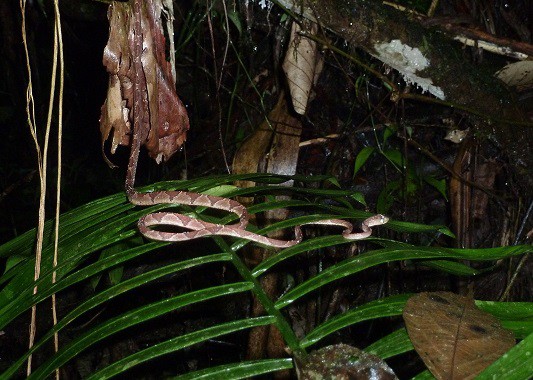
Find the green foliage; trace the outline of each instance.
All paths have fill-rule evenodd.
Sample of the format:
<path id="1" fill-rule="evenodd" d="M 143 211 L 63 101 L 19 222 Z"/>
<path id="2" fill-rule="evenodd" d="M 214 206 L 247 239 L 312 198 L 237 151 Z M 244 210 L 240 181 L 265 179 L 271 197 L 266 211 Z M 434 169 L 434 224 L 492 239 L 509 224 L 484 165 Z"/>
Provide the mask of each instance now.
<path id="1" fill-rule="evenodd" d="M 447 200 L 446 181 L 443 179 L 437 179 L 433 174 L 418 174 L 416 167 L 409 162 L 401 147 L 395 146 L 390 140 L 395 135 L 398 127 L 392 124 L 386 127 L 381 135 L 376 135 L 377 147 L 369 146 L 363 147 L 356 157 L 354 167 L 354 176 L 362 169 L 374 153 L 378 154 L 396 170 L 400 174 L 402 178 L 389 180 L 379 194 L 377 202 L 377 212 L 387 214 L 396 201 L 409 199 L 415 199 L 416 195 L 423 191 L 426 184 L 432 187 L 440 193 L 443 198 Z M 409 135 L 412 131 L 411 127 L 405 125 L 405 133 Z"/>
<path id="2" fill-rule="evenodd" d="M 296 246 L 282 250 L 250 271 L 237 253 L 248 241 L 236 240 L 230 244 L 220 237 L 212 238 L 217 250 L 190 257 L 179 256 L 125 280 L 122 275 L 123 268 L 150 255 L 155 255 L 169 244 L 140 241 L 135 225 L 139 217 L 155 210 L 171 207 L 162 205 L 139 209 L 128 203 L 123 193 L 89 203 L 61 216 L 57 281 L 52 283 L 51 259 L 53 250 L 52 221 L 46 223 L 41 278 L 33 282 L 33 249 L 35 231 L 29 231 L 0 247 L 0 258 L 18 260 L 0 276 L 0 329 L 4 329 L 34 305 L 46 300 L 52 295 L 85 284 L 93 284 L 94 293 L 81 300 L 76 307 L 61 317 L 57 325 L 40 337 L 33 348 L 12 363 L 0 377 L 9 378 L 18 373 L 29 355 L 43 349 L 51 340 L 55 332 L 66 333 L 68 327 L 123 295 L 134 297 L 148 285 L 156 283 L 167 276 L 196 271 L 214 263 L 221 263 L 234 269 L 239 278 L 226 282 L 150 301 L 130 310 L 125 310 L 86 326 L 56 353 L 49 356 L 31 375 L 31 379 L 47 378 L 58 368 L 107 337 L 128 333 L 129 328 L 184 308 L 195 308 L 202 302 L 234 295 L 246 298 L 253 293 L 266 309 L 263 317 L 222 321 L 148 346 L 93 373 L 91 379 L 107 379 L 147 361 L 156 361 L 164 355 L 184 350 L 193 345 L 239 331 L 246 331 L 257 326 L 275 325 L 282 334 L 290 351 L 301 358 L 317 343 L 339 330 L 363 321 L 400 316 L 409 294 L 402 294 L 374 301 L 346 311 L 332 319 L 319 323 L 302 340 L 296 337 L 283 310 L 332 283 L 384 263 L 408 260 L 450 272 L 473 276 L 477 271 L 458 261 L 467 260 L 498 260 L 531 252 L 531 246 L 521 246 L 486 249 L 449 249 L 434 247 L 420 247 L 388 239 L 373 237 L 366 240 L 379 248 L 334 264 L 293 287 L 276 300 L 270 300 L 260 285 L 260 277 L 291 265 L 291 260 L 322 248 L 350 243 L 339 235 L 328 235 L 309 239 Z M 287 181 L 287 177 L 267 175 L 235 175 L 185 181 L 160 183 L 140 190 L 183 189 L 232 197 L 252 195 L 263 197 L 266 201 L 249 208 L 250 214 L 283 207 L 305 209 L 308 214 L 275 223 L 261 230 L 253 226 L 248 228 L 262 234 L 316 220 L 333 217 L 362 220 L 371 214 L 352 208 L 351 192 L 337 189 L 334 181 L 327 177 L 291 177 L 298 184 L 321 180 L 329 189 L 289 188 L 272 186 Z M 524 341 L 486 371 L 487 376 L 515 368 L 518 360 L 526 361 L 525 350 L 531 351 L 531 304 L 486 302 L 478 301 L 478 306 L 493 314 Z M 292 368 L 291 359 L 270 359 L 225 364 L 182 375 L 178 379 L 219 378 L 237 379 Z M 404 328 L 400 329 L 368 346 L 368 351 L 385 358 L 413 350 Z M 452 235 L 446 227 L 391 221 L 383 229 L 414 233 Z M 235 220 L 235 215 L 214 217 L 203 208 L 194 209 L 183 206 L 180 211 L 214 222 L 229 223 Z M 259 185 L 252 189 L 239 189 L 230 184 L 237 179 L 255 180 Z M 271 196 L 290 193 L 292 200 L 278 201 Z M 516 370 L 516 379 L 525 379 L 523 371 Z M 97 282 L 105 276 L 109 278 L 105 285 Z M 38 286 L 38 294 L 33 294 L 34 286 Z"/>
<path id="3" fill-rule="evenodd" d="M 370 146 L 368 147 L 364 147 L 358 154 L 355 161 L 354 170 L 354 177 L 357 173 L 364 165 L 373 152 L 374 152 L 375 148 Z"/>

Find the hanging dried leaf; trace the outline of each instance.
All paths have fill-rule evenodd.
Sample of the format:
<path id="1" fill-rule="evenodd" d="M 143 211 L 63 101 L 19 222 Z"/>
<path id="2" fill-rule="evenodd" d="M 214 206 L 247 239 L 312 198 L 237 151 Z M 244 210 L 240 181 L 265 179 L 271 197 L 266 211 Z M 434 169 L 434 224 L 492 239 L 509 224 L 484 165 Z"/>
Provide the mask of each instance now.
<path id="1" fill-rule="evenodd" d="M 298 366 L 298 380 L 315 380 L 324 379 L 347 380 L 367 380 L 369 379 L 382 380 L 398 379 L 392 370 L 381 358 L 345 344 L 340 344 L 325 347 L 310 354 L 305 362 L 302 366 Z"/>
<path id="2" fill-rule="evenodd" d="M 146 83 L 145 95 L 148 100 L 148 109 L 144 113 L 150 117 L 143 121 L 141 141 L 147 148 L 151 157 L 155 159 L 158 163 L 171 157 L 184 143 L 189 125 L 186 109 L 176 93 L 170 65 L 165 56 L 165 41 L 161 18 L 162 7 L 161 0 L 148 0 L 143 2 L 142 13 L 142 27 L 143 51 L 141 59 Z M 110 75 L 107 99 L 103 105 L 100 126 L 102 137 L 102 146 L 113 130 L 113 137 L 110 151 L 114 153 L 118 145 L 126 145 L 130 144 L 132 115 L 134 70 L 132 66 L 134 47 L 133 12 L 130 3 L 112 2 L 108 12 L 110 27 L 109 39 L 104 51 L 103 63 Z"/>
<path id="3" fill-rule="evenodd" d="M 300 138 L 302 125 L 298 118 L 291 115 L 289 111 L 287 101 L 282 93 L 274 111 L 269 115 L 269 119 L 275 129 L 275 133 L 272 142 L 268 156 L 266 172 L 285 175 L 292 175 L 296 174 L 296 170 L 298 159 Z M 286 185 L 292 186 L 292 181 Z"/>
<path id="4" fill-rule="evenodd" d="M 241 146 L 235 154 L 232 167 L 235 174 L 259 172 L 288 175 L 294 175 L 296 172 L 296 166 L 298 157 L 301 128 L 301 124 L 298 119 L 290 115 L 284 94 L 282 92 L 279 97 L 277 104 L 268 115 L 268 121 L 264 121 L 246 141 Z M 256 185 L 251 181 L 235 181 L 239 187 L 251 187 Z"/>
<path id="5" fill-rule="evenodd" d="M 533 89 L 533 61 L 529 60 L 511 63 L 507 65 L 497 72 L 496 72 L 495 76 L 504 82 L 511 87 L 515 87 L 519 91 L 525 91 Z"/>
<path id="6" fill-rule="evenodd" d="M 472 379 L 507 351 L 516 343 L 512 333 L 502 328 L 500 322 L 490 314 L 479 310 L 475 305 L 473 299 L 448 292 L 420 293 L 409 299 L 403 311 L 403 316 L 409 336 L 415 348 L 428 368 L 437 379 Z"/>
<path id="7" fill-rule="evenodd" d="M 300 32 L 304 29 L 307 33 L 316 34 L 317 30 L 317 24 L 309 21 L 303 21 L 301 25 L 295 22 L 292 24 L 290 41 L 283 65 L 283 68 L 287 78 L 294 110 L 299 114 L 305 114 L 312 86 L 321 69 L 319 55 L 315 41 L 301 35 Z"/>
<path id="8" fill-rule="evenodd" d="M 128 35 L 130 28 L 130 15 L 129 6 L 125 3 L 120 3 L 116 2 L 110 5 L 108 12 L 108 17 L 110 25 L 110 32 L 108 42 L 104 50 L 103 63 L 109 73 L 109 81 L 107 97 L 102 107 L 100 121 L 100 129 L 102 137 L 102 149 L 112 130 L 113 132 L 113 137 L 111 145 L 111 152 L 113 155 L 119 145 L 128 145 L 130 140 L 129 135 L 131 127 L 129 120 L 130 116 L 130 110 L 132 106 L 132 85 L 126 86 L 126 78 L 131 78 L 132 74 L 132 66 L 131 55 L 129 51 L 128 39 Z M 104 153 L 104 157 L 110 166 L 115 166 L 110 163 Z"/>

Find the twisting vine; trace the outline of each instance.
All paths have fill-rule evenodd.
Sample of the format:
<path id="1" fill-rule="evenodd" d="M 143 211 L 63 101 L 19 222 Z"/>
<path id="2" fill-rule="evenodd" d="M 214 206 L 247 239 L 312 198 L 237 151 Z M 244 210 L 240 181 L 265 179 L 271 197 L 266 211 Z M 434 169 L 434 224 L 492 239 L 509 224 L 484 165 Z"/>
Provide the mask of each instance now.
<path id="1" fill-rule="evenodd" d="M 33 95 L 32 75 L 26 30 L 26 0 L 20 0 L 21 20 L 21 33 L 26 63 L 28 79 L 26 102 L 27 123 L 35 145 L 40 184 L 40 191 L 35 256 L 34 278 L 35 282 L 39 279 L 41 270 L 43 241 L 45 217 L 45 209 L 48 156 L 49 141 L 56 94 L 57 71 L 58 63 L 60 72 L 58 102 L 58 119 L 57 148 L 58 155 L 57 188 L 55 213 L 56 217 L 55 226 L 53 266 L 57 266 L 58 258 L 59 205 L 60 197 L 62 137 L 62 112 L 64 77 L 63 45 L 58 0 L 54 0 L 54 45 L 48 111 L 42 151 L 37 134 L 37 124 L 35 114 L 35 101 Z M 34 304 L 32 307 L 29 337 L 29 348 L 33 348 L 36 332 L 36 324 L 37 308 Z M 56 302 L 55 295 L 52 295 L 52 309 L 54 324 L 57 324 Z M 31 375 L 32 367 L 32 356 L 29 355 L 27 365 L 27 375 Z M 54 340 L 54 345 L 56 352 L 58 349 L 58 337 L 55 333 Z M 39 289 L 36 285 L 32 291 L 35 295 Z M 59 373 L 56 369 L 56 378 L 59 378 Z M 54 271 L 53 282 L 57 279 Z"/>

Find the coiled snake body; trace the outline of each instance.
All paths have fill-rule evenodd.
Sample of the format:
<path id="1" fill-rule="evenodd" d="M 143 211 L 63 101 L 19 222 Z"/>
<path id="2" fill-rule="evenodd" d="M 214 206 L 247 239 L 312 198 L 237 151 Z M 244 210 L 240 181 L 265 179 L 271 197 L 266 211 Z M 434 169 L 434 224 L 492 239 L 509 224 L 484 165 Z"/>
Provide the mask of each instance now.
<path id="1" fill-rule="evenodd" d="M 159 191 L 148 193 L 139 193 L 134 190 L 133 185 L 135 175 L 134 171 L 136 164 L 129 164 L 126 185 L 126 191 L 129 201 L 135 205 L 146 206 L 161 204 L 178 204 L 192 206 L 203 206 L 235 213 L 239 218 L 239 222 L 235 224 L 225 225 L 214 224 L 190 217 L 182 214 L 170 212 L 159 212 L 151 213 L 140 218 L 138 222 L 138 229 L 143 235 L 151 240 L 173 242 L 190 240 L 202 237 L 220 235 L 246 239 L 268 246 L 279 248 L 286 248 L 298 244 L 302 239 L 302 234 L 300 226 L 295 226 L 295 238 L 291 240 L 279 240 L 256 234 L 246 230 L 249 218 L 248 213 L 244 205 L 231 199 L 183 191 Z M 342 234 L 348 240 L 359 240 L 369 237 L 372 233 L 371 227 L 385 224 L 389 220 L 386 216 L 379 214 L 365 219 L 361 224 L 361 232 L 354 233 L 352 223 L 339 219 L 329 219 L 308 223 L 310 225 L 323 225 L 340 226 L 345 228 Z M 180 227 L 191 231 L 183 232 L 169 232 L 152 229 L 150 227 L 163 225 Z"/>
<path id="2" fill-rule="evenodd" d="M 172 204 L 179 204 L 191 206 L 204 206 L 232 212 L 239 216 L 239 222 L 231 225 L 222 225 L 210 223 L 181 214 L 170 212 L 157 212 L 141 217 L 138 222 L 139 231 L 146 237 L 152 240 L 172 242 L 183 241 L 209 236 L 220 235 L 246 239 L 268 246 L 280 248 L 286 248 L 298 244 L 302 239 L 302 234 L 300 226 L 295 226 L 295 238 L 291 240 L 279 240 L 256 234 L 245 229 L 248 222 L 248 213 L 245 207 L 240 203 L 230 199 L 182 191 L 161 191 L 149 193 L 140 193 L 133 191 L 127 191 L 129 200 L 133 204 L 145 206 L 165 203 Z M 372 233 L 371 227 L 385 224 L 389 220 L 386 216 L 379 214 L 365 219 L 361 224 L 361 232 L 352 233 L 353 227 L 350 222 L 339 219 L 328 219 L 309 223 L 309 225 L 323 225 L 340 226 L 345 228 L 342 234 L 348 240 L 359 240 L 369 237 Z M 167 232 L 152 229 L 149 227 L 162 225 L 179 227 L 190 230 L 186 232 Z"/>

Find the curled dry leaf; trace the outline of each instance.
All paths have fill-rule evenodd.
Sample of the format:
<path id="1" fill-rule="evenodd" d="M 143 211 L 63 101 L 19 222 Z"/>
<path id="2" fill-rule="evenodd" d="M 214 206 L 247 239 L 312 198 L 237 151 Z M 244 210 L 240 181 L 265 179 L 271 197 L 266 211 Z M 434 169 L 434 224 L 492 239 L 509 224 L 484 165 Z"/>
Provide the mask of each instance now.
<path id="1" fill-rule="evenodd" d="M 381 380 L 392 380 L 397 378 L 391 368 L 380 358 L 374 355 L 364 352 L 357 348 L 343 344 L 328 346 L 313 352 L 308 356 L 304 364 L 298 367 L 297 373 L 299 380 L 313 380 L 324 379 L 347 380 L 366 380 L 370 379 Z"/>
<path id="2" fill-rule="evenodd" d="M 165 40 L 161 20 L 162 5 L 160 0 L 148 0 L 143 2 L 142 12 L 143 46 L 142 63 L 146 84 L 145 95 L 148 107 L 145 114 L 150 116 L 143 121 L 141 143 L 145 145 L 151 155 L 158 163 L 169 158 L 179 149 L 186 139 L 186 132 L 190 125 L 185 107 L 177 95 L 170 65 L 165 56 Z M 133 10 L 130 3 L 112 2 L 108 12 L 110 31 L 108 42 L 104 50 L 103 63 L 109 73 L 109 84 L 107 97 L 102 109 L 100 124 L 102 136 L 102 146 L 112 132 L 111 153 L 115 152 L 118 145 L 129 145 L 132 132 L 131 128 L 133 101 L 133 84 L 134 76 L 133 59 L 134 45 Z"/>
<path id="3" fill-rule="evenodd" d="M 533 89 L 533 61 L 529 60 L 511 63 L 507 65 L 497 72 L 495 76 L 511 87 L 515 87 L 519 91 L 527 91 Z"/>
<path id="4" fill-rule="evenodd" d="M 449 130 L 444 139 L 449 141 L 455 144 L 458 144 L 462 142 L 467 137 L 469 133 L 469 129 L 464 130 L 458 129 L 451 129 L 453 130 Z"/>
<path id="5" fill-rule="evenodd" d="M 312 40 L 299 34 L 302 30 L 315 35 L 317 31 L 317 24 L 306 20 L 301 25 L 295 22 L 292 23 L 291 35 L 289 45 L 283 65 L 283 68 L 287 78 L 294 110 L 299 114 L 305 114 L 312 86 L 321 69 L 321 62 L 316 43 Z"/>
<path id="6" fill-rule="evenodd" d="M 503 329 L 500 323 L 494 316 L 479 309 L 475 306 L 473 299 L 448 292 L 434 292 L 432 293 L 422 293 L 412 297 L 407 302 L 403 312 L 403 316 L 409 336 L 416 350 L 428 368 L 437 379 L 472 379 L 507 351 L 516 343 L 512 332 Z"/>
<path id="7" fill-rule="evenodd" d="M 131 127 L 129 120 L 130 116 L 130 110 L 132 106 L 132 86 L 130 80 L 132 73 L 132 67 L 131 54 L 129 54 L 128 35 L 130 28 L 130 17 L 129 6 L 125 3 L 119 3 L 117 2 L 109 6 L 108 13 L 108 17 L 110 24 L 110 32 L 108 42 L 104 50 L 103 63 L 109 73 L 109 82 L 107 96 L 101 110 L 100 125 L 100 129 L 102 137 L 102 151 L 104 143 L 108 138 L 112 130 L 113 132 L 113 138 L 111 144 L 111 151 L 114 155 L 118 145 L 128 145 L 130 140 L 129 135 Z M 109 164 L 113 166 L 107 158 L 104 153 L 104 157 Z M 130 81 L 129 86 L 126 86 L 126 79 Z"/>

